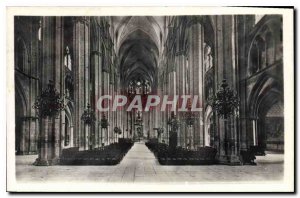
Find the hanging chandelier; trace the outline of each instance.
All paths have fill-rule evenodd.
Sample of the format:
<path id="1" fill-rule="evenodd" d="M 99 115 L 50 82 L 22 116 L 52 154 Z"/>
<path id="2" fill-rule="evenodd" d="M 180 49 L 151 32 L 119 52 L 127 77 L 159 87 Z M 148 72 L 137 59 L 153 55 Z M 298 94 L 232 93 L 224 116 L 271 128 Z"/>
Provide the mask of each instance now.
<path id="1" fill-rule="evenodd" d="M 94 111 L 92 110 L 90 104 L 87 104 L 87 109 L 85 109 L 81 117 L 81 119 L 84 123 L 89 125 L 94 123 L 96 119 Z"/>
<path id="2" fill-rule="evenodd" d="M 107 129 L 109 125 L 108 121 L 106 117 L 106 114 L 104 113 L 103 112 L 102 117 L 100 121 L 101 128 Z"/>
<path id="3" fill-rule="evenodd" d="M 60 98 L 60 93 L 55 89 L 54 82 L 50 80 L 49 81 L 49 82 L 46 89 L 43 91 L 39 97 L 37 97 L 36 101 L 33 106 L 33 108 L 37 110 L 40 117 L 45 118 L 48 116 L 51 117 L 58 117 L 60 111 L 64 109 L 64 104 L 63 99 Z"/>
<path id="4" fill-rule="evenodd" d="M 224 119 L 226 119 L 232 115 L 233 115 L 236 109 L 238 108 L 239 104 L 239 100 L 237 95 L 236 92 L 229 88 L 228 84 L 225 79 L 224 79 L 221 84 L 219 89 L 216 94 L 216 95 L 211 98 L 209 103 L 210 103 L 214 111 L 216 111 L 217 115 Z"/>

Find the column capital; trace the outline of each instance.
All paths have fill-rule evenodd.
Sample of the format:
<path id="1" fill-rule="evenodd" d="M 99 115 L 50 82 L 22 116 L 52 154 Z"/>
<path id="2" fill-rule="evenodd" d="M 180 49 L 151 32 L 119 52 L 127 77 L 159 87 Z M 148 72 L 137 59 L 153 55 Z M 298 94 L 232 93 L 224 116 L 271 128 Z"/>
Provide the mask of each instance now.
<path id="1" fill-rule="evenodd" d="M 74 24 L 79 23 L 86 25 L 89 25 L 90 23 L 87 17 L 83 16 L 77 16 L 72 18 L 74 23 Z"/>
<path id="2" fill-rule="evenodd" d="M 203 22 L 203 17 L 201 16 L 192 16 L 188 17 L 187 23 L 187 27 L 192 27 L 190 26 L 195 25 Z"/>

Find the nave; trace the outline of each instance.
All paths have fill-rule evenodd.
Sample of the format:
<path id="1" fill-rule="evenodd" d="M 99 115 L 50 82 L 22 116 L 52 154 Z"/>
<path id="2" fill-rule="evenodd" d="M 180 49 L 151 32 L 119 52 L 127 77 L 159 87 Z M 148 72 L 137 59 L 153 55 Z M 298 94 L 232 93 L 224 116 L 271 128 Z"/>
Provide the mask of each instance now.
<path id="1" fill-rule="evenodd" d="M 284 154 L 284 135 L 293 131 L 284 131 L 283 62 L 282 17 L 278 15 L 191 15 L 183 16 L 15 16 L 14 25 L 14 40 L 15 130 L 15 152 L 17 159 L 31 159 L 31 155 L 38 156 L 30 162 L 38 166 L 60 166 L 64 151 L 75 151 L 71 155 L 91 152 L 101 154 L 101 159 L 113 147 L 117 156 L 124 156 L 121 141 L 134 143 L 134 147 L 125 156 L 124 161 L 133 151 L 145 148 L 138 143 L 140 139 L 153 143 L 153 148 L 161 148 L 156 151 L 158 156 L 168 153 L 167 157 L 178 159 L 188 154 L 190 160 L 208 156 L 215 162 L 212 167 L 218 169 L 214 164 L 233 165 L 255 164 L 254 159 L 272 152 Z M 151 95 L 168 99 L 166 108 L 160 108 L 160 104 L 146 110 L 145 104 Z M 113 99 L 118 96 L 124 96 L 128 102 L 115 108 Z M 136 97 L 140 104 L 128 109 Z M 107 111 L 101 111 L 99 104 L 104 107 Z M 157 166 L 162 170 L 168 167 Z M 105 101 L 98 101 L 106 96 Z M 181 100 L 176 100 L 179 95 Z"/>

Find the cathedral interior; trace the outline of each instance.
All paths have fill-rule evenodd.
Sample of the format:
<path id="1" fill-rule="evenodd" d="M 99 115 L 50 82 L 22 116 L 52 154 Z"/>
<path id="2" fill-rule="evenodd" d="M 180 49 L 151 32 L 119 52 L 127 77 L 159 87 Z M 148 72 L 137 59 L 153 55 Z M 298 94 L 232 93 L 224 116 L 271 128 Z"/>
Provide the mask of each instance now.
<path id="1" fill-rule="evenodd" d="M 172 160 L 162 157 L 173 149 L 172 158 L 178 157 L 183 152 L 192 152 L 200 158 L 205 155 L 205 159 L 211 158 L 214 164 L 239 165 L 255 162 L 255 157 L 284 152 L 284 128 L 282 15 L 200 15 L 198 16 L 39 16 L 14 16 L 14 42 L 15 124 L 15 156 L 33 155 L 37 157 L 30 162 L 35 165 L 58 165 L 70 162 L 66 160 L 72 153 L 80 153 L 87 156 L 110 152 L 111 158 L 115 158 L 114 153 L 122 158 L 133 145 L 143 142 L 163 164 L 173 164 Z M 139 94 L 143 99 L 150 95 L 165 96 L 198 95 L 198 105 L 202 111 L 180 112 L 177 104 L 174 108 L 168 108 L 164 111 L 158 108 L 151 108 L 148 112 L 135 109 L 128 111 L 124 108 L 102 112 L 97 107 L 98 98 L 105 95 L 115 96 L 120 95 L 127 96 L 130 100 Z M 106 106 L 110 106 L 113 100 L 105 100 Z"/>

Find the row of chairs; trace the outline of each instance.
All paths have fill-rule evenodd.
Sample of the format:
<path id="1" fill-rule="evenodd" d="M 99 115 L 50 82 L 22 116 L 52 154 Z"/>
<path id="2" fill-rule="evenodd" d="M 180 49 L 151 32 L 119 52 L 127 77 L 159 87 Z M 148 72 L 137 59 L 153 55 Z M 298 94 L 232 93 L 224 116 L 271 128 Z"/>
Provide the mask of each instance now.
<path id="1" fill-rule="evenodd" d="M 150 141 L 146 143 L 146 145 L 155 155 L 160 163 L 160 164 L 167 165 L 193 165 L 208 164 L 212 164 L 216 163 L 215 156 L 216 158 L 217 151 L 215 148 L 209 147 L 201 147 L 196 150 L 198 151 L 189 150 L 181 147 L 171 148 L 166 144 L 160 143 L 154 141 Z"/>
<path id="2" fill-rule="evenodd" d="M 133 143 L 131 142 L 123 142 L 121 143 L 116 143 L 97 149 L 83 151 L 79 151 L 79 148 L 77 147 L 72 148 L 64 149 L 60 158 L 60 164 L 63 165 L 115 165 L 119 163 L 123 158 L 130 148 L 132 147 Z"/>

